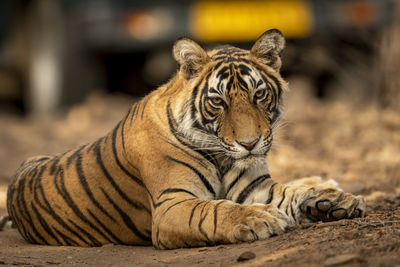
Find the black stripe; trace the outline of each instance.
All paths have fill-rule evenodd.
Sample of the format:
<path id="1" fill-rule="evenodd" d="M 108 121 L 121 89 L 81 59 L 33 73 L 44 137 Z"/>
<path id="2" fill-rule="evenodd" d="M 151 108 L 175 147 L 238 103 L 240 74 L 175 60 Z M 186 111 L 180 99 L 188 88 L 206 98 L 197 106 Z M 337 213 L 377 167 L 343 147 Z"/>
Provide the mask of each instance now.
<path id="1" fill-rule="evenodd" d="M 24 214 L 28 212 L 25 210 L 23 210 L 23 205 L 25 200 L 24 197 L 24 187 L 25 187 L 24 183 L 26 178 L 24 177 L 21 179 L 20 177 L 18 185 L 16 188 L 17 193 L 16 196 L 16 201 L 15 205 L 21 216 L 21 220 L 22 219 L 28 220 L 27 215 Z"/>
<path id="2" fill-rule="evenodd" d="M 198 91 L 199 93 L 199 88 L 201 81 L 199 81 L 199 85 L 198 83 L 194 88 L 193 91 L 189 100 L 190 102 L 190 109 L 191 119 L 193 120 L 197 119 L 195 117 L 197 109 L 196 110 L 195 102 L 197 97 Z M 168 104 L 167 108 L 169 108 L 170 101 Z M 209 75 L 208 74 L 206 78 L 207 80 L 210 74 Z"/>
<path id="3" fill-rule="evenodd" d="M 38 181 L 41 181 L 44 171 L 47 169 L 47 165 L 42 165 L 44 166 L 41 166 L 38 174 L 32 177 L 31 177 L 29 182 L 32 187 L 31 192 L 33 192 L 35 191 L 34 188 Z M 37 167 L 39 166 L 35 166 L 35 169 L 39 168 Z"/>
<path id="4" fill-rule="evenodd" d="M 194 213 L 196 209 L 200 204 L 204 203 L 204 201 L 201 201 L 197 203 L 192 209 L 188 223 L 189 228 L 191 225 L 191 224 L 193 217 Z"/>
<path id="5" fill-rule="evenodd" d="M 252 181 L 239 195 L 236 202 L 242 204 L 255 188 L 259 185 L 264 181 L 272 177 L 268 174 L 265 175 L 261 176 Z"/>
<path id="6" fill-rule="evenodd" d="M 158 241 L 159 245 L 159 248 L 167 249 L 171 249 L 168 247 L 160 241 Z"/>
<path id="7" fill-rule="evenodd" d="M 230 93 L 232 88 L 233 88 L 233 84 L 235 79 L 234 80 L 234 75 L 232 75 L 227 82 L 227 86 L 226 87 L 228 91 L 228 93 Z"/>
<path id="8" fill-rule="evenodd" d="M 255 86 L 255 82 L 254 78 L 250 75 L 251 69 L 248 65 L 243 64 L 239 64 L 238 66 L 237 64 L 237 68 L 242 76 L 249 76 L 253 89 Z"/>
<path id="9" fill-rule="evenodd" d="M 123 124 L 122 122 L 120 134 L 121 136 L 122 146 L 125 157 L 126 157 L 127 154 L 126 150 L 125 141 L 125 135 L 124 133 L 125 129 L 125 125 L 128 118 L 128 115 L 127 117 L 123 119 Z M 129 116 L 129 113 L 128 114 Z"/>
<path id="10" fill-rule="evenodd" d="M 16 210 L 12 210 L 10 213 L 11 216 L 13 221 L 17 227 L 17 228 L 21 234 L 27 241 L 34 242 L 33 240 L 28 239 L 27 231 L 21 217 L 15 215 L 18 215 L 14 212 L 16 212 Z"/>
<path id="11" fill-rule="evenodd" d="M 78 149 L 71 155 L 67 158 L 66 165 L 68 168 L 69 166 L 75 158 L 76 158 L 86 145 L 84 145 L 82 146 Z"/>
<path id="12" fill-rule="evenodd" d="M 191 150 L 196 152 L 206 159 L 210 163 L 215 166 L 217 165 L 215 158 L 211 155 L 210 155 L 205 151 L 200 150 L 196 147 L 192 145 L 184 135 L 177 131 L 177 123 L 173 115 L 171 110 L 170 103 L 168 102 L 166 110 L 169 126 L 171 132 L 174 136 L 182 145 L 191 149 Z M 197 121 L 193 122 L 196 123 Z"/>
<path id="13" fill-rule="evenodd" d="M 68 152 L 68 151 L 61 154 L 57 155 L 53 157 L 51 166 L 50 167 L 50 175 L 54 175 L 55 171 L 56 172 L 58 164 L 59 164 L 59 162 L 63 156 L 68 153 Z"/>
<path id="14" fill-rule="evenodd" d="M 36 158 L 32 160 L 30 160 L 27 162 L 25 163 L 39 163 L 44 161 L 48 159 L 52 159 L 51 158 L 50 156 L 40 156 L 40 158 Z"/>
<path id="15" fill-rule="evenodd" d="M 201 226 L 202 226 L 202 224 L 207 216 L 208 215 L 209 209 L 207 209 L 206 214 L 203 216 L 202 217 L 205 208 L 209 202 L 204 202 L 206 203 L 203 207 L 200 213 L 200 218 L 199 222 L 198 227 L 199 232 L 205 237 L 208 242 L 209 240 L 209 239 L 207 235 L 204 231 Z"/>
<path id="16" fill-rule="evenodd" d="M 278 109 L 276 109 L 273 113 L 273 115 L 270 121 L 271 126 L 272 125 L 279 119 L 281 115 L 281 111 Z"/>
<path id="17" fill-rule="evenodd" d="M 137 104 L 138 103 L 133 103 L 130 107 L 126 115 L 125 121 L 126 120 L 129 118 L 132 119 L 134 113 L 134 109 Z"/>
<path id="18" fill-rule="evenodd" d="M 131 104 L 126 115 L 126 117 L 130 117 L 129 116 L 131 113 L 133 109 L 136 104 L 137 103 L 133 103 L 132 106 Z"/>
<path id="19" fill-rule="evenodd" d="M 95 206 L 105 215 L 114 222 L 116 222 L 116 221 L 113 216 L 110 215 L 104 208 L 95 198 L 87 182 L 82 166 L 82 159 L 80 154 L 77 158 L 75 166 L 78 177 L 78 179 L 81 185 L 85 191 L 88 197 Z"/>
<path id="20" fill-rule="evenodd" d="M 294 194 L 291 195 L 293 196 L 291 196 L 289 204 L 288 204 L 286 209 L 286 213 L 289 217 L 289 207 L 290 209 L 291 215 L 296 222 L 296 220 L 294 214 L 293 208 L 292 207 L 292 203 L 294 196 Z"/>
<path id="21" fill-rule="evenodd" d="M 34 179 L 38 173 L 38 169 L 36 166 L 33 170 L 29 171 L 29 177 L 30 175 L 29 183 L 29 187 L 31 194 L 33 191 L 33 183 Z M 43 166 L 42 167 L 43 169 Z"/>
<path id="22" fill-rule="evenodd" d="M 175 148 L 186 154 L 188 156 L 194 158 L 199 161 L 200 165 L 201 163 L 203 167 L 207 167 L 207 165 L 202 162 L 203 160 L 204 159 L 196 156 L 198 155 L 193 155 L 188 151 L 181 147 L 176 144 L 173 143 L 169 141 L 166 141 Z M 179 142 L 186 147 L 188 147 L 192 153 L 194 151 L 193 148 L 188 145 L 182 144 L 182 142 Z"/>
<path id="23" fill-rule="evenodd" d="M 217 203 L 214 208 L 214 234 L 216 233 L 217 225 L 217 212 L 218 206 L 224 203 L 224 201 L 220 201 L 222 202 Z"/>
<path id="24" fill-rule="evenodd" d="M 18 186 L 18 207 L 23 218 L 29 226 L 35 235 L 42 242 L 40 242 L 32 236 L 30 235 L 30 231 L 26 231 L 26 234 L 32 242 L 32 243 L 36 243 L 47 244 L 46 240 L 43 237 L 36 229 L 31 216 L 28 211 L 28 209 L 26 205 L 24 189 L 25 189 L 25 179 L 21 180 Z"/>
<path id="25" fill-rule="evenodd" d="M 151 238 L 150 238 L 139 231 L 134 223 L 128 215 L 116 204 L 103 188 L 100 188 L 107 199 L 112 205 L 115 209 L 120 215 L 125 225 L 137 236 L 141 239 L 148 242 L 151 242 Z"/>
<path id="26" fill-rule="evenodd" d="M 38 220 L 43 229 L 60 245 L 62 245 L 62 244 L 58 238 L 56 237 L 51 229 L 44 218 L 41 215 L 33 203 L 31 203 L 31 207 L 34 212 L 35 213 Z M 47 241 L 46 243 L 48 243 Z"/>
<path id="27" fill-rule="evenodd" d="M 118 166 L 130 179 L 134 181 L 139 185 L 143 187 L 144 186 L 143 182 L 132 174 L 124 167 L 120 161 L 117 153 L 116 142 L 117 133 L 118 129 L 121 124 L 121 122 L 120 121 L 113 131 L 112 136 L 112 148 L 114 157 Z"/>
<path id="28" fill-rule="evenodd" d="M 296 224 L 297 222 L 297 220 L 296 215 L 294 211 L 294 209 L 292 205 L 293 205 L 293 199 L 295 194 L 293 193 L 290 205 L 291 207 L 291 213 L 293 218 Z M 296 201 L 296 207 L 297 205 L 297 199 Z"/>
<path id="29" fill-rule="evenodd" d="M 18 216 L 17 213 L 17 209 L 19 209 L 18 204 L 18 203 L 13 202 L 14 205 L 8 207 L 9 216 L 10 216 L 13 222 L 17 227 L 19 231 L 24 238 L 29 241 L 27 236 L 26 234 L 27 232 L 23 223 L 22 220 L 21 216 Z M 9 197 L 8 199 L 10 199 Z M 16 199 L 15 201 L 17 201 Z"/>
<path id="30" fill-rule="evenodd" d="M 281 99 L 280 98 L 282 92 L 282 89 L 280 81 L 274 76 L 272 75 L 268 75 L 267 73 L 267 77 L 273 80 L 277 87 L 277 99 Z"/>
<path id="31" fill-rule="evenodd" d="M 208 123 L 212 123 L 215 122 L 215 121 L 217 114 L 213 109 L 209 110 L 205 104 L 205 103 L 207 100 L 205 96 L 203 96 L 199 105 L 200 107 L 200 113 L 203 115 L 202 122 L 204 125 Z M 214 110 L 216 108 L 211 105 Z M 208 115 L 208 118 L 206 118 L 206 115 Z"/>
<path id="32" fill-rule="evenodd" d="M 87 211 L 94 220 L 101 226 L 104 231 L 108 233 L 111 238 L 115 240 L 118 244 L 125 244 L 125 243 L 121 241 L 118 237 L 114 235 L 110 229 L 100 220 L 93 214 L 91 210 L 87 209 Z M 115 243 L 114 241 L 113 243 Z"/>
<path id="33" fill-rule="evenodd" d="M 134 118 L 136 114 L 137 108 L 138 110 L 139 103 L 135 103 L 133 109 L 132 114 L 130 118 L 130 125 L 131 125 Z"/>
<path id="34" fill-rule="evenodd" d="M 159 238 L 159 229 L 157 228 L 156 234 L 156 238 L 157 248 L 160 248 L 169 249 L 166 245 L 161 242 Z"/>
<path id="35" fill-rule="evenodd" d="M 144 112 L 147 104 L 150 98 L 148 95 L 146 98 L 141 101 L 143 101 L 143 105 L 141 113 L 141 120 L 143 120 Z"/>
<path id="36" fill-rule="evenodd" d="M 139 203 L 133 200 L 126 195 L 116 183 L 113 178 L 107 170 L 102 159 L 101 153 L 101 149 L 100 144 L 99 146 L 94 148 L 94 151 L 96 155 L 96 160 L 102 171 L 104 175 L 111 184 L 112 186 L 122 198 L 135 208 L 140 210 L 144 210 L 148 213 L 151 214 L 150 210 L 141 203 Z"/>
<path id="37" fill-rule="evenodd" d="M 79 234 L 69 227 L 55 212 L 51 207 L 48 201 L 45 196 L 44 190 L 41 184 L 41 181 L 37 181 L 39 182 L 34 186 L 40 190 L 35 190 L 34 193 L 34 199 L 39 206 L 46 212 L 57 222 L 68 231 L 74 235 L 78 238 L 83 242 L 87 244 L 86 240 Z M 44 202 L 46 206 L 45 206 L 39 201 L 38 194 L 40 192 L 41 194 Z M 54 227 L 52 228 L 56 230 Z"/>
<path id="38" fill-rule="evenodd" d="M 54 231 L 62 238 L 66 245 L 73 245 L 78 246 L 81 245 L 69 237 L 65 235 L 60 231 L 57 229 L 53 227 Z"/>
<path id="39" fill-rule="evenodd" d="M 277 183 L 275 183 L 271 185 L 269 192 L 269 197 L 266 202 L 265 204 L 270 204 L 272 202 L 274 193 L 274 188 Z"/>
<path id="40" fill-rule="evenodd" d="M 206 101 L 205 99 L 208 94 L 208 90 L 209 86 L 208 81 L 210 74 L 209 74 L 206 79 L 205 84 L 202 90 L 201 91 L 198 103 L 198 109 L 199 113 L 201 116 L 201 122 L 203 126 L 209 123 L 213 123 L 215 120 L 215 116 L 217 115 L 207 109 L 204 102 Z M 191 118 L 196 121 L 198 121 L 195 117 Z M 209 115 L 210 119 L 205 116 L 208 115 Z"/>
<path id="41" fill-rule="evenodd" d="M 242 170 L 239 174 L 234 180 L 228 187 L 227 191 L 226 192 L 227 195 L 229 192 L 237 182 L 241 179 L 244 174 L 245 174 L 246 170 L 244 170 L 246 169 Z"/>
<path id="42" fill-rule="evenodd" d="M 249 91 L 248 84 L 242 79 L 241 75 L 236 75 L 236 78 L 238 82 L 241 86 L 238 87 L 243 91 L 248 93 Z"/>
<path id="43" fill-rule="evenodd" d="M 177 188 L 171 188 L 167 189 L 161 192 L 157 198 L 158 199 L 160 199 L 161 196 L 165 194 L 168 194 L 180 192 L 186 193 L 192 195 L 192 196 L 197 198 L 197 196 L 191 192 L 185 189 Z"/>
<path id="44" fill-rule="evenodd" d="M 270 112 L 272 112 L 275 110 L 278 103 L 278 98 L 276 90 L 277 92 L 277 90 L 274 84 L 268 81 L 267 77 L 262 76 L 264 81 L 268 86 L 268 88 L 267 89 L 271 97 L 269 102 L 267 106 L 267 110 Z"/>
<path id="45" fill-rule="evenodd" d="M 155 209 L 159 207 L 163 204 L 171 200 L 176 199 L 174 198 L 168 198 L 166 199 L 165 199 L 162 201 L 155 203 L 153 203 L 154 210 Z"/>
<path id="46" fill-rule="evenodd" d="M 229 70 L 230 70 L 229 66 L 225 65 L 221 67 L 216 74 L 216 77 L 221 81 L 229 76 L 228 74 L 230 73 Z"/>
<path id="47" fill-rule="evenodd" d="M 228 63 L 226 62 L 233 63 L 231 62 L 238 63 L 249 63 L 249 61 L 240 55 L 242 54 L 240 52 L 239 54 L 235 54 L 231 56 L 222 56 L 216 57 L 212 60 L 217 61 L 222 61 L 224 63 Z"/>
<path id="48" fill-rule="evenodd" d="M 157 246 L 158 249 L 160 244 L 159 237 L 159 225 L 157 225 L 157 227 L 155 235 L 155 242 Z"/>
<path id="49" fill-rule="evenodd" d="M 77 217 L 83 222 L 89 226 L 105 239 L 110 242 L 112 242 L 107 238 L 109 237 L 105 236 L 103 232 L 101 231 L 90 221 L 88 219 L 81 211 L 71 197 L 67 190 L 65 186 L 64 177 L 64 172 L 61 166 L 59 168 L 58 177 L 60 185 L 59 186 L 56 182 L 55 184 L 58 192 L 63 198 L 67 204 L 72 210 Z M 96 245 L 101 243 L 95 239 L 92 235 L 85 231 L 80 230 L 84 233 L 85 233 L 88 238 Z"/>
<path id="50" fill-rule="evenodd" d="M 154 200 L 154 198 L 151 193 L 145 185 L 144 184 L 144 189 L 145 189 L 147 193 L 150 198 L 152 206 L 155 210 L 156 207 L 156 204 Z"/>
<path id="51" fill-rule="evenodd" d="M 213 196 L 215 199 L 216 195 L 216 194 L 213 188 L 209 182 L 205 177 L 204 175 L 199 172 L 199 171 L 189 164 L 178 160 L 173 158 L 169 156 L 166 156 L 167 158 L 168 159 L 179 164 L 183 165 L 191 170 L 199 177 L 203 184 L 207 189 Z"/>
<path id="52" fill-rule="evenodd" d="M 30 233 L 31 232 L 27 232 L 25 233 L 26 235 L 26 239 L 32 243 L 37 244 L 39 244 L 32 236 Z"/>
<path id="53" fill-rule="evenodd" d="M 189 199 L 185 199 L 177 202 L 170 206 L 162 213 L 161 217 L 162 217 L 172 208 L 176 206 L 185 202 L 190 201 L 195 199 L 197 198 L 191 198 Z"/>
<path id="54" fill-rule="evenodd" d="M 23 180 L 28 180 L 29 189 L 31 193 L 34 191 L 33 184 L 34 183 L 36 179 L 41 179 L 44 171 L 48 164 L 40 165 L 40 162 L 29 162 L 27 163 L 31 165 L 25 166 L 26 167 L 22 170 L 23 174 Z M 22 176 L 22 175 L 20 176 L 21 178 Z M 40 171 L 39 169 L 40 167 Z M 38 172 L 39 170 L 39 174 Z"/>
<path id="55" fill-rule="evenodd" d="M 87 152 L 93 151 L 96 147 L 100 146 L 100 143 L 104 141 L 107 138 L 104 136 L 98 139 L 94 142 L 88 147 Z"/>
<path id="56" fill-rule="evenodd" d="M 286 195 L 286 191 L 288 187 L 285 187 L 284 192 L 283 190 L 283 195 L 281 200 L 277 207 L 280 208 L 282 204 L 285 199 Z"/>
<path id="57" fill-rule="evenodd" d="M 86 235 L 91 242 L 89 245 L 94 246 L 101 246 L 101 243 L 88 232 L 84 229 L 81 226 L 70 219 L 67 220 L 73 225 L 80 231 Z M 107 240 L 110 242 L 112 241 Z"/>
<path id="58" fill-rule="evenodd" d="M 262 78 L 267 85 L 274 90 L 271 90 L 273 94 L 272 94 L 274 98 L 274 104 L 277 105 L 281 97 L 282 91 L 282 86 L 278 78 L 270 74 L 266 73 L 261 69 L 258 67 L 256 67 L 258 71 L 260 71 L 262 74 Z M 273 81 L 274 82 L 272 83 L 270 82 L 269 82 L 267 78 L 268 78 Z M 273 83 L 276 85 L 276 90 L 275 87 L 273 84 Z"/>
<path id="59" fill-rule="evenodd" d="M 18 211 L 20 215 L 21 223 L 23 225 L 25 220 L 26 224 L 30 226 L 31 226 L 33 232 L 34 231 L 35 233 L 36 229 L 34 227 L 32 219 L 28 212 L 25 199 L 25 194 L 24 189 L 25 191 L 25 184 L 26 178 L 25 176 L 19 179 L 18 187 L 16 188 L 17 192 L 15 207 Z M 31 239 L 33 243 L 40 243 L 35 240 Z M 26 231 L 26 234 L 28 234 L 28 231 Z"/>

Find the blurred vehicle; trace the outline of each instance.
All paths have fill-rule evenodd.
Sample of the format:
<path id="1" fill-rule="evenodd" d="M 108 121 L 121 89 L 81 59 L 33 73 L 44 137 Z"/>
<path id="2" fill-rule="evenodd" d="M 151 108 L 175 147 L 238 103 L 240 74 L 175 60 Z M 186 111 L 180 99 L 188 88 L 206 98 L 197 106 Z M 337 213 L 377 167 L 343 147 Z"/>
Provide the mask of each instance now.
<path id="1" fill-rule="evenodd" d="M 341 45 L 350 46 L 365 53 L 370 53 L 372 48 L 370 38 L 376 38 L 377 34 L 391 22 L 394 0 L 332 0 L 328 1 L 308 0 L 243 1 L 227 0 L 214 1 L 106 0 L 37 0 L 35 1 L 20 1 L 19 23 L 24 29 L 24 46 L 28 53 L 23 73 L 23 84 L 26 89 L 20 92 L 25 107 L 29 110 L 40 113 L 51 112 L 61 105 L 81 100 L 92 88 L 105 88 L 109 91 L 121 91 L 140 96 L 165 81 L 177 67 L 170 56 L 171 45 L 179 36 L 188 36 L 202 43 L 207 47 L 220 43 L 231 43 L 248 48 L 251 42 L 267 29 L 279 28 L 290 42 L 283 70 L 284 74 L 303 73 L 310 76 L 319 88 L 317 94 L 323 96 L 326 85 L 335 75 L 330 65 L 342 66 L 346 60 Z M 317 60 L 304 59 L 304 55 L 314 52 L 319 49 L 323 59 Z M 326 59 L 333 52 L 333 57 Z"/>

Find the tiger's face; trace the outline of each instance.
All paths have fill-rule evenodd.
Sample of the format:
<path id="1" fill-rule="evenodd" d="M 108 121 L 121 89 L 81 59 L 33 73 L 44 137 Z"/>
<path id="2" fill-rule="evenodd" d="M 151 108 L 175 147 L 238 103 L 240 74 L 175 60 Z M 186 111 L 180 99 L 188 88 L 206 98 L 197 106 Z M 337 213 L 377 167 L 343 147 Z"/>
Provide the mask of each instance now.
<path id="1" fill-rule="evenodd" d="M 272 140 L 272 127 L 277 120 L 280 113 L 278 103 L 280 93 L 278 85 L 274 84 L 274 80 L 266 73 L 261 69 L 257 69 L 256 65 L 252 65 L 248 58 L 250 53 L 233 47 L 220 49 L 211 59 L 215 60 L 216 64 L 209 76 L 202 86 L 202 91 L 200 96 L 199 111 L 201 119 L 201 123 L 211 134 L 215 134 L 219 138 L 220 144 L 220 148 L 229 156 L 237 160 L 242 159 L 264 156 L 270 148 Z"/>
<path id="2" fill-rule="evenodd" d="M 174 54 L 181 65 L 181 72 L 186 71 L 187 79 L 194 89 L 190 98 L 190 110 L 184 115 L 186 123 L 184 124 L 188 134 L 192 133 L 204 149 L 214 151 L 216 155 L 227 157 L 247 165 L 252 162 L 263 161 L 272 144 L 273 130 L 279 119 L 281 112 L 280 98 L 286 85 L 279 73 L 280 63 L 280 53 L 284 45 L 284 40 L 280 32 L 274 30 L 263 34 L 256 42 L 251 51 L 244 50 L 229 46 L 225 46 L 207 53 L 194 42 L 189 44 L 194 46 L 196 50 L 200 50 L 198 61 L 185 66 L 185 62 L 179 61 L 179 54 Z M 191 53 L 192 61 L 195 57 Z"/>

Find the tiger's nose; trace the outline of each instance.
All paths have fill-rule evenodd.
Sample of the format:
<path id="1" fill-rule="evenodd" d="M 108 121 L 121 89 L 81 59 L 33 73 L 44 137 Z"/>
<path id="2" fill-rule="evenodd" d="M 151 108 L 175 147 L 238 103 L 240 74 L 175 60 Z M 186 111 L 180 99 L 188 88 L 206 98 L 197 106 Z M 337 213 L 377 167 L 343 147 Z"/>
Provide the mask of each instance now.
<path id="1" fill-rule="evenodd" d="M 250 151 L 255 147 L 258 142 L 260 138 L 260 137 L 257 138 L 249 142 L 246 142 L 238 141 L 236 142 L 245 148 L 249 151 Z"/>

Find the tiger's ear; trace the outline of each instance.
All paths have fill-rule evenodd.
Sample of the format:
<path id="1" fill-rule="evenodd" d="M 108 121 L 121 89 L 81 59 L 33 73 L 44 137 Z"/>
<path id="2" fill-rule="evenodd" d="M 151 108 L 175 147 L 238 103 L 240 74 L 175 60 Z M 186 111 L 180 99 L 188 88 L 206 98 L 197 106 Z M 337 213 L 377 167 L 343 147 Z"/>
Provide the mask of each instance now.
<path id="1" fill-rule="evenodd" d="M 175 43 L 173 47 L 173 53 L 175 60 L 180 64 L 180 70 L 185 78 L 186 79 L 190 79 L 196 76 L 202 69 L 205 64 L 209 62 L 210 59 L 204 49 L 194 41 L 190 39 L 186 38 L 179 38 Z"/>
<path id="2" fill-rule="evenodd" d="M 251 56 L 255 57 L 264 64 L 270 66 L 279 72 L 281 65 L 281 53 L 285 46 L 285 40 L 282 34 L 278 29 L 272 29 L 265 32 L 257 39 L 250 52 Z"/>

